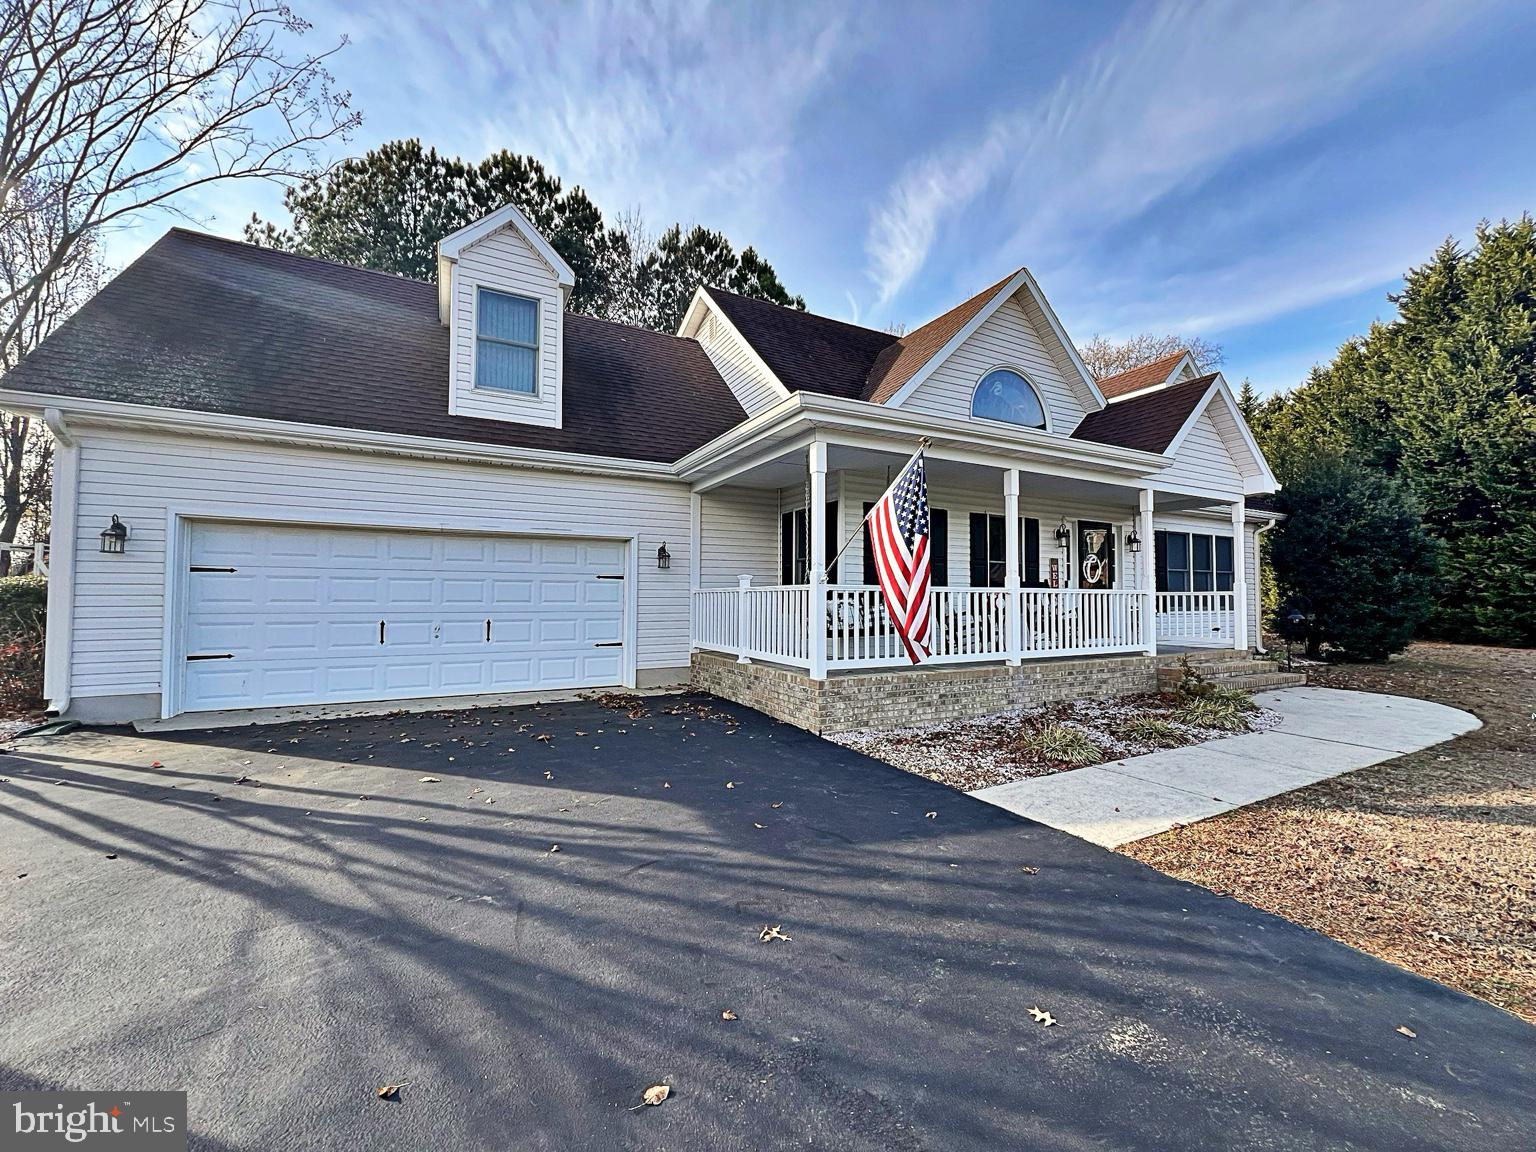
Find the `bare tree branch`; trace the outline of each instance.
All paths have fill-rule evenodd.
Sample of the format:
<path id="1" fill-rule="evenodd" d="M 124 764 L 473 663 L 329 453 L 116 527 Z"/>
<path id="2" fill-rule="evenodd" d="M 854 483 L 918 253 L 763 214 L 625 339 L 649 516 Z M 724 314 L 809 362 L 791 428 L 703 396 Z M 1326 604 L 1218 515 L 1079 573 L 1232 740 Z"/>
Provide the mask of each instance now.
<path id="1" fill-rule="evenodd" d="M 320 144 L 347 136 L 360 120 L 347 92 L 336 89 L 326 63 L 345 41 L 313 54 L 296 47 L 310 26 L 279 0 L 0 0 L 0 377 L 92 292 L 101 278 L 97 255 L 103 231 L 157 211 L 179 213 L 178 197 L 220 182 L 255 179 L 294 180 L 315 174 Z M 11 542 L 24 519 L 46 504 L 51 449 L 25 418 L 0 415 L 0 541 Z"/>

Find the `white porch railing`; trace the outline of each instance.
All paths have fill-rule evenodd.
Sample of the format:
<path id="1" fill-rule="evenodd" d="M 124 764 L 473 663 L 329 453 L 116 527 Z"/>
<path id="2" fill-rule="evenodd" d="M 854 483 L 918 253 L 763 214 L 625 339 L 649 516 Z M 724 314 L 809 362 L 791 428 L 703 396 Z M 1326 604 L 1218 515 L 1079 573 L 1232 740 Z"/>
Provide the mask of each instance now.
<path id="1" fill-rule="evenodd" d="M 1144 593 L 1136 590 L 1004 589 L 943 588 L 931 590 L 930 663 L 941 664 L 1144 651 L 1148 643 L 1143 628 Z M 806 585 L 756 588 L 746 584 L 736 588 L 700 589 L 693 593 L 693 645 L 699 648 L 808 668 L 812 666 L 813 629 L 808 626 L 812 588 Z M 819 632 L 829 670 L 909 665 L 903 646 L 888 616 L 879 587 L 831 585 L 826 588 L 825 621 Z M 1013 599 L 1021 621 L 1018 650 L 1009 650 L 1009 602 Z"/>
<path id="2" fill-rule="evenodd" d="M 1231 647 L 1235 642 L 1235 617 L 1236 601 L 1234 592 L 1168 592 L 1157 594 L 1157 639 L 1159 643 L 1194 646 Z"/>

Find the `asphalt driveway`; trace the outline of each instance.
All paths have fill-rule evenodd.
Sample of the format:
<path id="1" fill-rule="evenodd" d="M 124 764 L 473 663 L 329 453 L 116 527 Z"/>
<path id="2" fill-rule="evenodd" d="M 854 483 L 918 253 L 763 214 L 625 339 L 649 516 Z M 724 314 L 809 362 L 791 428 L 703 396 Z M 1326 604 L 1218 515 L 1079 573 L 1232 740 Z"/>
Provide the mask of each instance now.
<path id="1" fill-rule="evenodd" d="M 731 705 L 724 714 L 677 697 L 647 699 L 643 717 L 589 703 L 155 736 L 100 732 L 16 744 L 0 769 L 0 1088 L 187 1089 L 195 1147 L 242 1149 L 822 1149 L 1193 1148 L 1529 1149 L 1535 1142 L 1536 1031 L 1511 1016 L 1248 907 Z M 662 1106 L 634 1108 L 654 1082 L 673 1088 Z M 406 1083 L 395 1101 L 376 1098 L 384 1082 Z M 774 924 L 790 939 L 760 942 Z"/>

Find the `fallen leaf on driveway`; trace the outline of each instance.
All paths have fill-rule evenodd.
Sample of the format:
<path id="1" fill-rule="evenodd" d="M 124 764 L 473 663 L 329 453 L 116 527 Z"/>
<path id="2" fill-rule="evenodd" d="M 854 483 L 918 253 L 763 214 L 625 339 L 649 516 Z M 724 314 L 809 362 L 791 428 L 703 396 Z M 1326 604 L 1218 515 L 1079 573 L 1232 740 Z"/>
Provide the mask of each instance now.
<path id="1" fill-rule="evenodd" d="M 556 844 L 552 844 L 548 851 L 550 853 L 556 853 L 560 851 L 560 846 L 557 842 Z"/>
<path id="2" fill-rule="evenodd" d="M 407 1086 L 408 1082 L 396 1083 L 386 1084 L 378 1088 L 376 1096 L 380 1099 L 395 1099 L 402 1088 Z"/>
<path id="3" fill-rule="evenodd" d="M 937 815 L 937 811 L 929 811 L 924 814 L 926 818 L 932 819 L 936 819 Z"/>
<path id="4" fill-rule="evenodd" d="M 1035 875 L 1040 871 L 1038 867 L 1030 866 L 1021 866 L 1021 872 L 1031 875 Z"/>
<path id="5" fill-rule="evenodd" d="M 754 822 L 754 828 L 759 829 L 765 829 L 766 826 L 760 823 Z"/>
<path id="6" fill-rule="evenodd" d="M 727 1009 L 721 1012 L 721 1019 L 727 1021 L 734 1021 L 738 1019 L 737 1015 L 733 1010 Z"/>
<path id="7" fill-rule="evenodd" d="M 781 932 L 781 925 L 764 926 L 760 933 L 760 942 L 769 942 L 773 940 L 778 940 L 788 942 L 791 938 Z"/>
<path id="8" fill-rule="evenodd" d="M 1058 1022 L 1050 1012 L 1040 1009 L 1037 1004 L 1029 1009 L 1032 1019 L 1046 1027 L 1056 1026 Z"/>
<path id="9" fill-rule="evenodd" d="M 783 802 L 781 801 L 779 802 L 774 802 L 770 805 L 772 809 L 777 809 L 782 807 Z"/>
<path id="10" fill-rule="evenodd" d="M 437 783 L 441 782 L 440 778 L 433 776 L 424 776 L 420 778 L 419 782 L 426 783 Z"/>
<path id="11" fill-rule="evenodd" d="M 725 786 L 728 789 L 734 789 L 736 783 L 732 781 L 728 781 Z"/>
<path id="12" fill-rule="evenodd" d="M 150 767 L 153 768 L 160 768 L 164 766 L 159 760 L 151 762 Z"/>
<path id="13" fill-rule="evenodd" d="M 553 740 L 553 736 L 549 734 L 541 734 L 536 737 L 537 740 L 545 742 L 550 742 Z"/>
<path id="14" fill-rule="evenodd" d="M 670 1087 L 665 1084 L 655 1084 L 645 1090 L 642 1097 L 642 1106 L 658 1106 L 670 1096 Z"/>
<path id="15" fill-rule="evenodd" d="M 1400 1026 L 1395 1030 L 1399 1033 L 1409 1038 L 1416 1038 L 1416 1032 L 1406 1026 Z"/>
<path id="16" fill-rule="evenodd" d="M 546 770 L 544 773 L 544 777 L 547 779 L 553 779 L 554 775 L 552 771 Z"/>

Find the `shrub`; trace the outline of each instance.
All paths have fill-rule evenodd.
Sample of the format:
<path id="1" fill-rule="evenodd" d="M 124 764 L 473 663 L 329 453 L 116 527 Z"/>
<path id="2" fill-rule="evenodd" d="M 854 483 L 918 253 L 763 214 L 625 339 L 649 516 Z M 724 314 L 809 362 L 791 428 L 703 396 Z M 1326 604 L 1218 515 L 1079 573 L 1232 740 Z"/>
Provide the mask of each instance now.
<path id="1" fill-rule="evenodd" d="M 0 708 L 15 711 L 31 710 L 42 704 L 42 684 L 44 660 L 47 588 L 47 580 L 39 575 L 0 579 Z"/>
<path id="2" fill-rule="evenodd" d="M 1307 656 L 1318 659 L 1327 643 L 1348 659 L 1378 660 L 1404 649 L 1429 615 L 1440 565 L 1440 545 L 1422 525 L 1418 506 L 1405 487 L 1389 477 L 1342 458 L 1322 455 L 1299 465 L 1280 492 L 1286 517 L 1270 535 L 1270 555 L 1280 602 L 1304 606 L 1312 618 L 1305 630 Z"/>
<path id="3" fill-rule="evenodd" d="M 1187 736 L 1167 720 L 1151 716 L 1137 716 L 1121 722 L 1114 731 L 1118 737 L 1131 743 L 1148 744 L 1159 747 L 1179 747 L 1189 742 Z"/>
<path id="4" fill-rule="evenodd" d="M 1102 751 L 1087 734 L 1080 730 L 1061 723 L 1049 722 L 1026 729 L 1019 737 L 1019 745 L 1026 751 L 1051 762 L 1079 766 L 1097 763 L 1104 757 Z"/>

